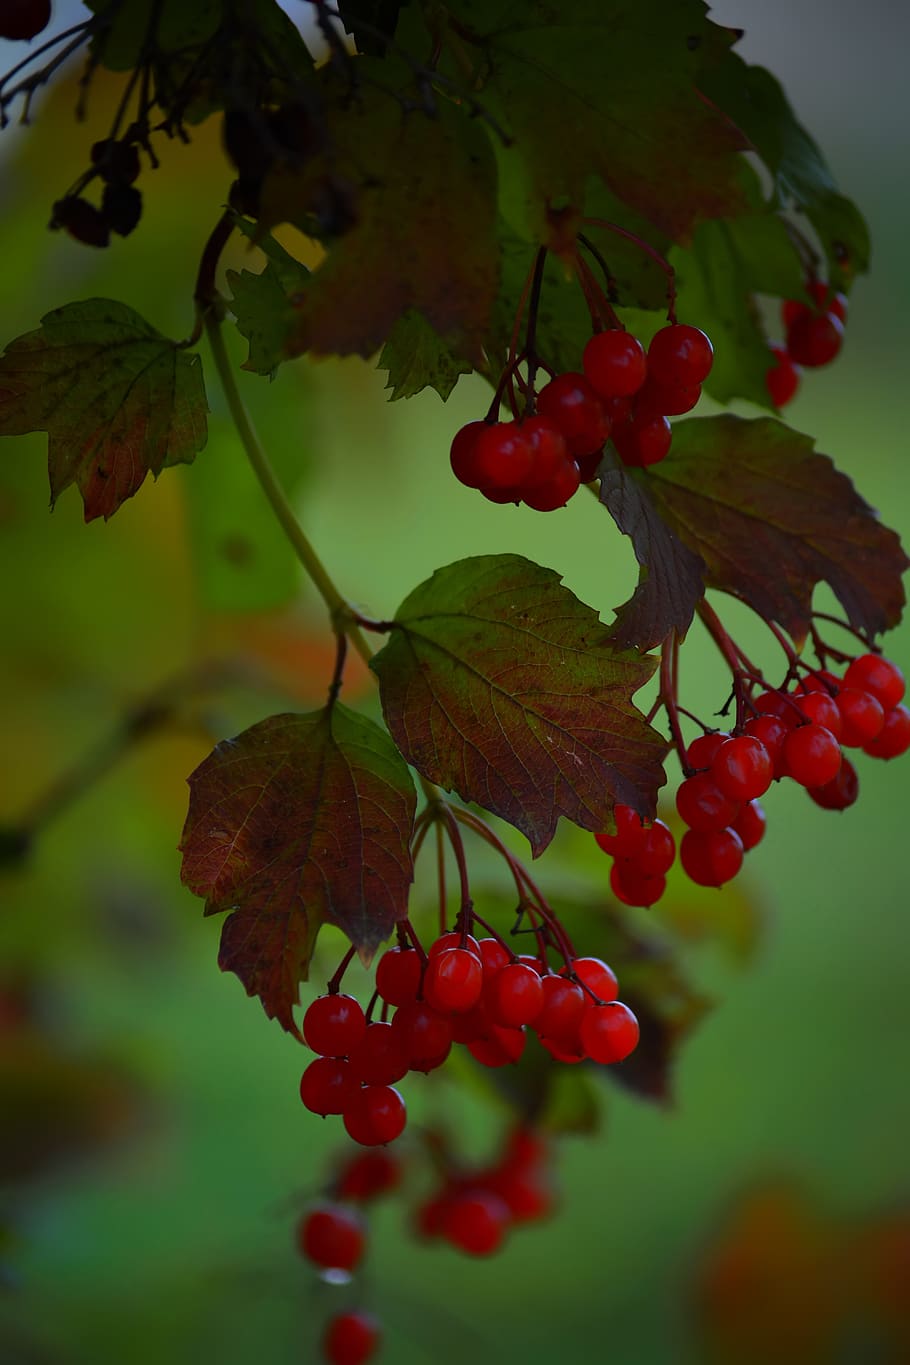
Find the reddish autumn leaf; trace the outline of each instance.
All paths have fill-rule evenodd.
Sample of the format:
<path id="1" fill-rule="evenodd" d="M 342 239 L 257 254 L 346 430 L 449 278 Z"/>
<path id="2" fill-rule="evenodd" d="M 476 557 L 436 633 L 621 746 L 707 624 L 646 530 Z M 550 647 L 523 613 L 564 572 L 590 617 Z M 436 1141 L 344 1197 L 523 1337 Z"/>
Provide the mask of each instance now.
<path id="1" fill-rule="evenodd" d="M 218 746 L 190 777 L 190 806 L 182 838 L 182 880 L 198 895 L 206 897 L 206 914 L 233 911 L 223 927 L 219 965 L 238 974 L 249 995 L 259 995 L 268 1016 L 277 1018 L 286 1030 L 297 1033 L 293 1012 L 321 924 L 329 922 L 343 929 L 366 961 L 406 912 L 413 867 L 409 847 L 416 797 L 410 774 L 387 734 L 373 722 L 338 704 L 316 713 L 274 715 Z"/>
<path id="2" fill-rule="evenodd" d="M 771 418 L 751 420 L 726 415 L 677 423 L 670 454 L 646 474 L 650 495 L 667 525 L 705 561 L 705 583 L 741 597 L 763 617 L 777 621 L 797 640 L 808 630 L 813 589 L 820 580 L 829 583 L 853 627 L 873 635 L 899 622 L 905 600 L 901 578 L 909 563 L 896 534 L 883 525 L 846 476 L 839 472 L 828 457 L 814 452 L 812 440 Z"/>
<path id="3" fill-rule="evenodd" d="M 663 640 L 672 628 L 684 636 L 692 619 L 696 604 L 704 594 L 703 563 L 699 556 L 691 551 L 658 513 L 649 495 L 647 482 L 624 466 L 608 446 L 600 467 L 600 499 L 610 512 L 619 529 L 630 537 L 641 571 L 639 584 L 631 599 L 618 609 L 612 637 L 618 646 L 650 649 Z"/>
<path id="4" fill-rule="evenodd" d="M 516 555 L 469 558 L 439 570 L 409 595 L 398 611 L 390 641 L 371 663 L 379 677 L 386 722 L 406 759 L 429 779 L 511 822 L 529 838 L 535 857 L 548 846 L 560 815 L 591 831 L 608 828 L 616 800 L 653 815 L 657 790 L 665 779 L 661 763 L 668 746 L 633 704 L 631 698 L 653 673 L 656 660 L 616 648 L 595 612 L 576 598 L 554 572 Z"/>
<path id="5" fill-rule="evenodd" d="M 156 476 L 167 466 L 191 462 L 207 441 L 207 409 L 200 359 L 155 331 L 138 313 L 120 302 L 97 299 L 66 305 L 44 316 L 38 329 L 11 342 L 0 361 L 0 435 L 20 435 L 35 431 L 48 431 L 48 461 L 52 503 L 73 482 L 82 493 L 86 522 L 102 515 L 107 520 L 141 485 L 149 472 Z"/>

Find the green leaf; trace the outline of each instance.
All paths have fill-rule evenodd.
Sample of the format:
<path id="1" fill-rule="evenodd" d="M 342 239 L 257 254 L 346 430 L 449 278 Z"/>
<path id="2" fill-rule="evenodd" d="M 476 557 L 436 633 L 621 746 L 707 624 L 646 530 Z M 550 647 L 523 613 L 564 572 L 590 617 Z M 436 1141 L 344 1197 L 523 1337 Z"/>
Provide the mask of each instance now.
<path id="1" fill-rule="evenodd" d="M 228 270 L 227 280 L 232 292 L 230 304 L 238 330 L 249 342 L 249 354 L 243 368 L 272 378 L 286 355 L 286 344 L 296 318 L 294 300 L 307 283 L 310 272 L 268 233 L 256 243 L 267 257 L 267 264 L 261 272 Z M 238 216 L 235 223 L 249 236 L 253 237 L 253 228 Z"/>
<path id="2" fill-rule="evenodd" d="M 379 367 L 388 370 L 387 389 L 391 390 L 390 401 L 412 397 L 427 387 L 432 387 L 444 401 L 448 399 L 461 375 L 471 373 L 473 368 L 471 362 L 454 353 L 436 333 L 420 313 L 410 310 L 394 325 L 378 360 Z"/>
<path id="3" fill-rule="evenodd" d="M 373 354 L 385 341 L 395 322 L 411 309 L 418 311 L 446 343 L 479 359 L 497 288 L 498 250 L 495 234 L 495 166 L 487 139 L 465 113 L 441 101 L 432 117 L 417 107 L 404 112 L 394 95 L 366 84 L 371 74 L 385 85 L 390 79 L 384 64 L 362 57 L 358 63 L 364 82 L 356 103 L 329 81 L 324 84 L 327 151 L 299 165 L 282 164 L 269 171 L 262 185 L 259 222 L 264 229 L 288 220 L 312 235 L 326 235 L 327 255 L 302 288 L 296 307 L 296 321 L 285 348 L 288 357 L 310 351 L 322 354 Z"/>
<path id="4" fill-rule="evenodd" d="M 97 299 L 66 305 L 44 316 L 40 328 L 11 342 L 0 361 L 0 435 L 20 435 L 34 431 L 47 431 L 51 503 L 73 482 L 83 497 L 86 522 L 100 515 L 107 519 L 140 487 L 149 472 L 156 476 L 166 467 L 191 462 L 207 441 L 207 409 L 200 358 L 159 334 L 141 316 L 120 302 Z"/>
<path id="5" fill-rule="evenodd" d="M 293 1012 L 321 924 L 328 922 L 343 929 L 366 962 L 405 914 L 413 871 L 409 843 L 417 798 L 411 777 L 387 734 L 373 722 L 338 704 L 316 713 L 272 716 L 217 747 L 190 778 L 190 806 L 180 846 L 183 852 L 182 879 L 195 894 L 206 897 L 206 914 L 233 911 L 223 926 L 219 965 L 237 974 L 250 995 L 259 995 L 267 1014 L 297 1035 Z"/>
<path id="6" fill-rule="evenodd" d="M 798 121 L 782 88 L 772 73 L 759 66 L 750 66 L 731 51 L 723 60 L 704 74 L 701 87 L 746 134 L 774 178 L 777 193 L 783 205 L 791 203 L 805 214 L 819 235 L 828 260 L 829 279 L 838 287 L 848 282 L 852 274 L 868 269 L 870 246 L 867 226 L 853 203 L 838 192 L 833 177 L 817 145 Z"/>
<path id="7" fill-rule="evenodd" d="M 398 610 L 389 642 L 371 661 L 379 678 L 385 721 L 406 759 L 426 778 L 508 820 L 527 836 L 536 857 L 552 839 L 560 815 L 590 830 L 608 829 L 616 800 L 653 815 L 657 790 L 665 779 L 661 763 L 668 746 L 630 700 L 653 673 L 656 660 L 616 648 L 595 612 L 562 586 L 559 575 L 517 555 L 469 558 L 440 570 L 411 593 Z"/>
<path id="8" fill-rule="evenodd" d="M 682 638 L 690 625 L 697 604 L 704 592 L 703 562 L 659 515 L 649 494 L 647 481 L 625 466 L 608 445 L 600 466 L 600 501 L 607 507 L 620 530 L 630 537 L 641 570 L 639 584 L 632 598 L 617 610 L 617 618 L 611 637 L 619 647 L 653 648 L 674 628 Z"/>
<path id="9" fill-rule="evenodd" d="M 814 453 L 813 440 L 768 417 L 752 421 L 727 415 L 676 423 L 670 454 L 646 474 L 651 499 L 670 528 L 705 561 L 705 583 L 740 597 L 764 618 L 776 621 L 796 639 L 803 638 L 809 627 L 813 589 L 820 580 L 829 583 L 854 628 L 871 635 L 895 626 L 900 619 L 905 599 L 901 578 L 909 563 L 896 534 L 885 527 L 827 456 Z"/>
<path id="10" fill-rule="evenodd" d="M 495 144 L 506 193 L 513 203 L 523 205 L 530 236 L 547 241 L 562 209 L 581 211 L 587 179 L 595 173 L 620 200 L 673 240 L 685 240 L 700 219 L 739 212 L 744 206 L 737 151 L 747 145 L 737 129 L 698 95 L 702 75 L 729 43 L 728 33 L 707 21 L 701 0 L 684 0 L 656 11 L 638 0 L 565 0 L 557 6 L 550 0 L 454 0 L 447 8 L 464 54 L 475 62 L 478 97 L 514 138 L 511 146 Z"/>

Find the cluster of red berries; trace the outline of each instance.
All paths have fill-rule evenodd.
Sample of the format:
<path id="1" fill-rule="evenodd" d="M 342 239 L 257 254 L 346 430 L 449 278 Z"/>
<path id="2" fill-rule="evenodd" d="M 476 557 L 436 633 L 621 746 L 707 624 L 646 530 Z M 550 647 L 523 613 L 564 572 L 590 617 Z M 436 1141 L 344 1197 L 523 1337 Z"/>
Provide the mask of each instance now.
<path id="1" fill-rule="evenodd" d="M 847 313 L 847 300 L 845 294 L 833 292 L 829 286 L 818 280 L 811 280 L 805 285 L 813 304 L 792 300 L 784 301 L 781 312 L 787 343 L 771 343 L 770 347 L 775 363 L 766 371 L 766 387 L 776 407 L 782 407 L 793 399 L 798 389 L 802 367 L 811 368 L 823 367 L 834 360 L 841 348 Z"/>
<path id="2" fill-rule="evenodd" d="M 410 1071 L 428 1073 L 444 1063 L 454 1043 L 463 1044 L 478 1062 L 492 1068 L 517 1062 L 525 1048 L 530 1027 L 553 1058 L 571 1064 L 587 1059 L 606 1065 L 624 1060 L 638 1043 L 638 1022 L 630 1009 L 618 1001 L 618 979 L 606 963 L 594 958 L 573 958 L 557 973 L 541 957 L 515 954 L 498 938 L 478 939 L 456 930 L 438 937 L 427 954 L 410 946 L 394 946 L 384 953 L 376 969 L 376 996 L 396 1011 L 390 1020 L 368 1020 L 356 998 L 336 991 L 314 999 L 304 1015 L 303 1031 L 306 1044 L 321 1055 L 306 1068 L 299 1087 L 305 1108 L 322 1115 L 341 1115 L 350 1138 L 366 1147 L 388 1143 L 400 1135 L 406 1124 L 406 1105 L 395 1085 Z"/>
<path id="3" fill-rule="evenodd" d="M 4 0 L 0 7 L 0 38 L 11 40 L 29 40 L 45 29 L 51 19 L 51 0 Z"/>
<path id="4" fill-rule="evenodd" d="M 619 328 L 596 332 L 586 345 L 583 359 L 584 373 L 567 372 L 553 377 L 536 397 L 536 414 L 526 414 L 520 421 L 469 423 L 458 431 L 451 445 L 450 465 L 459 481 L 497 503 L 520 502 L 544 512 L 566 505 L 582 483 L 594 479 L 606 440 L 611 439 L 624 464 L 641 467 L 656 463 L 668 453 L 673 436 L 668 416 L 685 413 L 695 406 L 713 362 L 713 348 L 707 336 L 695 327 L 675 323 L 657 331 L 647 352 L 632 334 Z"/>
<path id="5" fill-rule="evenodd" d="M 843 750 L 856 747 L 872 757 L 891 760 L 910 749 L 910 710 L 902 702 L 906 685 L 899 668 L 881 655 L 865 654 L 852 660 L 841 678 L 824 668 L 807 674 L 787 690 L 766 690 L 750 700 L 752 714 L 734 734 L 707 733 L 692 741 L 684 757 L 688 775 L 676 791 L 676 810 L 687 828 L 679 847 L 680 864 L 697 885 L 717 887 L 731 880 L 741 869 L 744 854 L 759 843 L 765 831 L 765 815 L 758 801 L 774 781 L 788 777 L 806 788 L 811 798 L 824 809 L 844 810 L 856 801 L 859 787 L 856 769 Z M 675 840 L 664 822 L 643 823 L 631 807 L 616 806 L 616 834 L 596 834 L 597 844 L 614 858 L 610 883 L 616 898 L 628 905 L 649 906 L 661 898 L 675 855 Z"/>

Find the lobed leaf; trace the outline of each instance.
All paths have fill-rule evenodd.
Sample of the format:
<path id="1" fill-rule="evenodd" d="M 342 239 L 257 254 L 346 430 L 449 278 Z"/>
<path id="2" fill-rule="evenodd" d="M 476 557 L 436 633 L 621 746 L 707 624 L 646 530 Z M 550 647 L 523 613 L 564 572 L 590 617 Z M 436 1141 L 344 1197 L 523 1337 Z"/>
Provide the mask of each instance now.
<path id="1" fill-rule="evenodd" d="M 218 965 L 237 974 L 250 995 L 259 995 L 267 1014 L 296 1035 L 293 1012 L 321 924 L 328 922 L 342 929 L 366 961 L 405 913 L 413 870 L 409 844 L 417 798 L 410 774 L 387 734 L 371 721 L 337 704 L 307 715 L 278 714 L 221 743 L 190 777 L 190 805 L 180 847 L 183 853 L 182 879 L 195 894 L 206 897 L 206 914 L 232 911 L 223 928 Z"/>
<path id="2" fill-rule="evenodd" d="M 388 644 L 373 658 L 387 724 L 404 757 L 426 778 L 509 821 L 526 835 L 536 856 L 548 846 L 561 815 L 589 830 L 607 829 L 616 800 L 653 815 L 657 790 L 665 779 L 661 763 L 668 746 L 633 704 L 631 698 L 653 673 L 656 660 L 617 648 L 594 611 L 565 588 L 556 573 L 513 554 L 466 559 L 440 570 L 411 593 L 397 612 Z"/>
<path id="3" fill-rule="evenodd" d="M 378 361 L 379 367 L 388 370 L 387 389 L 391 390 L 390 401 L 411 397 L 428 387 L 433 388 L 444 401 L 448 399 L 461 375 L 471 373 L 473 368 L 471 362 L 457 354 L 443 341 L 419 312 L 410 309 L 395 324 L 384 345 Z"/>
<path id="4" fill-rule="evenodd" d="M 820 580 L 829 583 L 854 628 L 870 635 L 892 628 L 900 619 L 905 599 L 901 578 L 909 563 L 896 534 L 883 525 L 846 476 L 839 472 L 828 457 L 814 452 L 812 439 L 770 418 L 750 420 L 726 415 L 677 423 L 669 456 L 648 471 L 647 484 L 652 501 L 669 528 L 705 562 L 705 583 L 740 597 L 763 617 L 776 621 L 798 641 L 809 628 L 813 589 Z"/>
<path id="5" fill-rule="evenodd" d="M 207 408 L 200 359 L 158 333 L 136 312 L 120 302 L 98 299 L 66 305 L 44 316 L 38 329 L 13 341 L 0 359 L 0 435 L 20 435 L 35 431 L 47 431 L 51 503 L 74 482 L 83 497 L 85 520 L 110 516 L 138 490 L 148 474 L 179 463 L 190 463 L 207 442 Z"/>
<path id="6" fill-rule="evenodd" d="M 227 280 L 232 292 L 230 304 L 238 330 L 249 342 L 249 353 L 243 368 L 273 378 L 284 358 L 287 340 L 295 321 L 294 299 L 306 284 L 310 272 L 275 240 L 269 233 L 256 242 L 266 256 L 267 264 L 261 272 L 227 270 Z M 250 225 L 238 217 L 237 226 L 249 236 L 254 235 Z"/>

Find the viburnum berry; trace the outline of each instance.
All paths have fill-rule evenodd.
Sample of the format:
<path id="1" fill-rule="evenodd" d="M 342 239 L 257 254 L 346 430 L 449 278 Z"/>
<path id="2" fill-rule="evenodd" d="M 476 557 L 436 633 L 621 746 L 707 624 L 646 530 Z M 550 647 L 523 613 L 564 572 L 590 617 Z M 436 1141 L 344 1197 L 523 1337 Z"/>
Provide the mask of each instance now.
<path id="1" fill-rule="evenodd" d="M 881 732 L 884 726 L 884 711 L 879 701 L 869 693 L 855 688 L 845 687 L 839 691 L 836 700 L 836 706 L 841 718 L 842 724 L 841 744 L 847 747 L 860 747 L 873 742 Z"/>
<path id="2" fill-rule="evenodd" d="M 369 1150 L 355 1153 L 347 1160 L 337 1176 L 334 1187 L 338 1198 L 354 1202 L 367 1203 L 397 1188 L 400 1183 L 402 1172 L 401 1163 L 392 1151 L 384 1150 Z"/>
<path id="3" fill-rule="evenodd" d="M 599 470 L 603 457 L 603 450 L 599 448 L 587 455 L 574 457 L 579 471 L 580 483 L 589 483 L 597 478 Z"/>
<path id="4" fill-rule="evenodd" d="M 363 1039 L 349 1054 L 349 1066 L 358 1083 L 370 1085 L 393 1085 L 405 1076 L 409 1068 L 398 1037 L 389 1023 L 375 1021 L 368 1024 Z"/>
<path id="5" fill-rule="evenodd" d="M 111 230 L 122 236 L 127 236 L 138 226 L 142 213 L 142 196 L 140 191 L 133 186 L 119 183 L 110 183 L 105 185 L 102 196 L 101 212 Z"/>
<path id="6" fill-rule="evenodd" d="M 518 423 L 513 421 L 488 426 L 478 436 L 473 461 L 480 488 L 485 491 L 509 490 L 522 487 L 532 470 L 534 458 L 530 444 Z"/>
<path id="7" fill-rule="evenodd" d="M 825 691 L 815 689 L 797 698 L 801 712 L 806 719 L 829 730 L 840 742 L 843 732 L 843 724 L 842 715 L 836 700 Z"/>
<path id="8" fill-rule="evenodd" d="M 644 828 L 641 839 L 632 859 L 639 870 L 647 876 L 659 877 L 665 874 L 672 867 L 675 856 L 675 840 L 668 826 L 662 820 L 656 819 L 651 825 Z"/>
<path id="9" fill-rule="evenodd" d="M 92 164 L 105 182 L 126 185 L 131 185 L 138 177 L 141 169 L 138 148 L 130 142 L 107 138 L 96 142 L 91 149 L 91 158 Z"/>
<path id="10" fill-rule="evenodd" d="M 618 802 L 614 807 L 613 814 L 616 825 L 616 834 L 601 832 L 595 833 L 595 840 L 603 851 L 615 856 L 634 857 L 641 843 L 644 830 L 640 815 L 631 807 Z"/>
<path id="11" fill-rule="evenodd" d="M 580 1024 L 585 1011 L 588 998 L 580 985 L 561 976 L 548 975 L 542 978 L 543 1006 L 534 1023 L 534 1028 L 538 1035 L 551 1038 L 566 1045 L 577 1044 Z"/>
<path id="12" fill-rule="evenodd" d="M 331 1365 L 364 1365 L 374 1355 L 381 1336 L 378 1320 L 370 1314 L 357 1310 L 338 1314 L 329 1320 L 323 1337 L 322 1350 L 324 1358 Z"/>
<path id="13" fill-rule="evenodd" d="M 601 959 L 590 957 L 579 957 L 573 959 L 561 969 L 560 975 L 576 976 L 598 1000 L 605 1003 L 615 1000 L 618 996 L 618 982 L 615 974 L 608 964 Z"/>
<path id="14" fill-rule="evenodd" d="M 48 25 L 51 15 L 51 0 L 5 0 L 0 6 L 0 37 L 13 41 L 28 40 L 36 36 Z"/>
<path id="15" fill-rule="evenodd" d="M 567 459 L 545 483 L 536 484 L 532 487 L 522 486 L 522 501 L 531 508 L 543 512 L 552 511 L 565 506 L 577 491 L 581 483 L 581 475 L 579 466 L 574 459 Z"/>
<path id="16" fill-rule="evenodd" d="M 633 1052 L 639 1041 L 640 1033 L 638 1021 L 631 1009 L 623 1003 L 617 1001 L 607 1004 L 590 1006 L 586 1011 L 580 1030 L 582 1047 L 592 1060 L 601 1064 L 613 1064 L 624 1060 Z"/>
<path id="17" fill-rule="evenodd" d="M 446 1059 L 452 1043 L 452 1023 L 426 1002 L 414 1001 L 399 1007 L 392 1020 L 392 1024 L 411 1070 L 426 1072 L 436 1069 Z"/>
<path id="18" fill-rule="evenodd" d="M 845 672 L 843 682 L 845 687 L 859 689 L 875 697 L 886 711 L 891 710 L 901 702 L 905 693 L 905 681 L 901 670 L 889 660 L 879 655 L 866 654 L 853 659 Z"/>
<path id="19" fill-rule="evenodd" d="M 298 1247 L 304 1257 L 324 1269 L 352 1272 L 361 1261 L 366 1245 L 365 1225 L 359 1213 L 340 1205 L 324 1204 L 311 1209 L 300 1220 L 297 1230 Z"/>
<path id="20" fill-rule="evenodd" d="M 594 334 L 585 345 L 583 364 L 586 377 L 599 395 L 604 398 L 627 397 L 637 392 L 645 382 L 647 371 L 647 362 L 644 349 L 639 341 L 630 333 L 621 329 L 613 329 Z"/>
<path id="21" fill-rule="evenodd" d="M 856 802 L 859 792 L 859 779 L 855 767 L 844 754 L 838 774 L 829 782 L 823 786 L 807 789 L 808 794 L 817 805 L 827 810 L 845 810 Z"/>
<path id="22" fill-rule="evenodd" d="M 499 1196 L 490 1191 L 479 1189 L 458 1193 L 448 1200 L 442 1217 L 441 1234 L 450 1244 L 472 1256 L 484 1256 L 492 1254 L 501 1246 L 511 1220 L 508 1207 Z"/>
<path id="23" fill-rule="evenodd" d="M 877 738 L 863 746 L 863 752 L 873 757 L 887 760 L 899 757 L 910 749 L 910 709 L 903 704 L 899 704 L 885 713 L 883 729 Z"/>
<path id="24" fill-rule="evenodd" d="M 341 1114 L 359 1087 L 359 1079 L 352 1070 L 348 1061 L 341 1058 L 320 1056 L 310 1063 L 302 1075 L 300 1086 L 301 1099 L 306 1109 L 323 1116 Z"/>
<path id="25" fill-rule="evenodd" d="M 766 828 L 766 817 L 762 807 L 755 799 L 743 804 L 739 814 L 730 827 L 740 838 L 744 852 L 748 851 L 758 845 L 764 836 Z"/>
<path id="26" fill-rule="evenodd" d="M 475 1059 L 483 1065 L 492 1068 L 496 1068 L 517 1063 L 526 1048 L 527 1036 L 522 1029 L 491 1025 L 486 1036 L 475 1038 L 467 1044 L 468 1050 Z"/>
<path id="27" fill-rule="evenodd" d="M 582 374 L 567 372 L 557 376 L 542 389 L 537 400 L 538 412 L 555 423 L 564 436 L 569 452 L 573 456 L 583 456 L 599 449 L 610 435 L 610 422 L 605 409 L 596 392 Z"/>
<path id="28" fill-rule="evenodd" d="M 830 286 L 819 280 L 813 280 L 806 283 L 806 288 L 813 301 L 816 311 L 831 313 L 843 323 L 846 319 L 848 302 L 844 293 L 834 292 Z M 781 307 L 781 315 L 784 326 L 789 327 L 799 318 L 813 312 L 812 308 L 804 301 L 786 300 Z"/>
<path id="29" fill-rule="evenodd" d="M 481 960 L 474 952 L 457 946 L 430 956 L 424 979 L 424 992 L 426 1000 L 435 1008 L 442 1012 L 463 1012 L 471 1009 L 479 1001 L 483 985 L 483 970 Z"/>
<path id="30" fill-rule="evenodd" d="M 763 714 L 748 719 L 743 728 L 745 733 L 761 742 L 771 757 L 774 768 L 774 776 L 780 778 L 784 773 L 782 754 L 784 740 L 792 727 L 777 715 Z"/>
<path id="31" fill-rule="evenodd" d="M 565 439 L 555 422 L 546 417 L 540 415 L 525 418 L 520 428 L 532 451 L 533 461 L 531 471 L 522 484 L 524 491 L 550 484 L 560 470 L 571 461 Z"/>
<path id="32" fill-rule="evenodd" d="M 441 934 L 432 944 L 428 951 L 428 956 L 432 957 L 453 948 L 462 948 L 472 953 L 480 959 L 481 955 L 478 941 L 472 934 L 464 934 L 458 929 Z"/>
<path id="33" fill-rule="evenodd" d="M 110 227 L 100 209 L 81 197 L 70 195 L 54 203 L 50 225 L 52 229 L 63 228 L 76 240 L 83 244 L 99 247 L 109 246 L 110 236 Z"/>
<path id="34" fill-rule="evenodd" d="M 479 488 L 484 480 L 476 460 L 477 445 L 480 436 L 488 427 L 487 423 L 478 420 L 468 423 L 457 432 L 450 447 L 450 465 L 457 479 L 464 485 L 471 488 Z"/>
<path id="35" fill-rule="evenodd" d="M 684 823 L 694 830 L 705 833 L 714 832 L 726 828 L 737 816 L 740 803 L 725 795 L 717 785 L 710 772 L 698 772 L 683 781 L 677 790 L 676 797 L 677 810 Z"/>
<path id="36" fill-rule="evenodd" d="M 489 999 L 489 1010 L 494 1021 L 504 1026 L 516 1027 L 533 1022 L 543 1007 L 544 999 L 542 984 L 539 973 L 533 966 L 519 961 L 508 965 L 498 972 L 491 983 Z"/>
<path id="37" fill-rule="evenodd" d="M 487 936 L 477 942 L 483 966 L 484 980 L 485 984 L 489 983 L 497 972 L 512 961 L 512 955 L 508 948 L 498 940 Z"/>
<path id="38" fill-rule="evenodd" d="M 769 348 L 774 358 L 774 363 L 770 365 L 765 374 L 765 386 L 772 401 L 777 408 L 782 408 L 792 401 L 799 388 L 801 371 L 799 366 L 795 364 L 785 346 L 779 343 L 771 343 Z"/>
<path id="39" fill-rule="evenodd" d="M 391 1085 L 367 1085 L 360 1090 L 346 1107 L 343 1114 L 344 1127 L 353 1141 L 365 1146 L 373 1146 L 390 1142 L 399 1136 L 406 1126 L 406 1106 L 401 1094 Z"/>
<path id="40" fill-rule="evenodd" d="M 631 906 L 648 907 L 656 903 L 662 896 L 666 888 L 666 878 L 662 875 L 650 875 L 644 872 L 635 861 L 628 859 L 616 859 L 610 871 L 610 884 L 613 894 L 621 903 Z"/>
<path id="41" fill-rule="evenodd" d="M 665 415 L 648 411 L 636 411 L 628 421 L 612 430 L 613 443 L 623 463 L 632 467 L 646 467 L 662 461 L 669 451 L 672 441 L 672 427 Z"/>
<path id="42" fill-rule="evenodd" d="M 741 868 L 743 857 L 743 845 L 740 837 L 732 827 L 717 831 L 702 833 L 689 829 L 680 843 L 680 860 L 683 868 L 692 881 L 701 886 L 718 887 L 733 879 Z"/>
<path id="43" fill-rule="evenodd" d="M 698 328 L 684 324 L 672 324 L 661 329 L 654 335 L 648 350 L 648 375 L 658 383 L 671 388 L 701 384 L 709 375 L 713 362 L 713 347 L 707 335 Z"/>
<path id="44" fill-rule="evenodd" d="M 808 313 L 797 318 L 787 330 L 787 350 L 793 361 L 807 368 L 814 368 L 827 365 L 836 357 L 841 348 L 843 337 L 843 323 L 833 314 L 814 314 Z"/>
<path id="45" fill-rule="evenodd" d="M 759 797 L 765 793 L 773 780 L 773 761 L 765 746 L 756 737 L 744 734 L 730 739 L 719 748 L 712 761 L 711 776 L 724 795 L 734 801 L 745 802 Z"/>
<path id="46" fill-rule="evenodd" d="M 366 1020 L 359 1002 L 349 994 L 332 993 L 313 999 L 305 1013 L 303 1023 L 303 1032 L 306 1043 L 313 1051 L 326 1056 L 340 1057 L 348 1055 L 361 1041 L 366 1030 Z"/>
<path id="47" fill-rule="evenodd" d="M 787 727 L 792 728 L 800 722 L 801 717 L 797 706 L 789 695 L 781 691 L 774 690 L 761 693 L 753 698 L 752 705 L 759 714 L 765 714 L 775 716 L 784 723 Z"/>
<path id="48" fill-rule="evenodd" d="M 674 386 L 667 386 L 650 378 L 636 397 L 635 404 L 636 412 L 640 414 L 681 415 L 689 412 L 697 405 L 702 393 L 700 384 Z"/>
<path id="49" fill-rule="evenodd" d="M 825 728 L 811 723 L 794 728 L 788 735 L 783 746 L 783 760 L 788 774 L 801 785 L 808 787 L 817 787 L 825 785 L 836 777 L 841 761 L 841 749 L 835 737 Z"/>
<path id="50" fill-rule="evenodd" d="M 730 736 L 722 731 L 706 733 L 697 737 L 688 745 L 686 757 L 689 767 L 696 769 L 710 768 L 715 755 Z"/>
<path id="51" fill-rule="evenodd" d="M 422 972 L 422 963 L 421 956 L 415 949 L 398 946 L 387 950 L 378 961 L 375 977 L 376 989 L 383 1000 L 394 1006 L 399 1006 L 415 999 L 420 987 Z"/>

